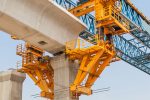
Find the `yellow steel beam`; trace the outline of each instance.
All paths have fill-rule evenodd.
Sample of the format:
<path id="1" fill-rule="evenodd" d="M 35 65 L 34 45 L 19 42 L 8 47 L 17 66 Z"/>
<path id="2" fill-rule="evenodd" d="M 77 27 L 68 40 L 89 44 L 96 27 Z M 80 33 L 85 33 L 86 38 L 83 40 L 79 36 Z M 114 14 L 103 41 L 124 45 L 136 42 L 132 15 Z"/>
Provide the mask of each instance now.
<path id="1" fill-rule="evenodd" d="M 83 4 L 79 5 L 79 6 L 69 10 L 69 12 L 70 12 L 76 16 L 78 17 L 84 15 L 93 11 L 94 11 L 94 0 L 91 0 Z"/>
<path id="2" fill-rule="evenodd" d="M 92 59 L 87 66 L 85 66 L 83 71 L 84 71 L 81 76 L 79 80 L 79 83 L 81 83 L 85 78 L 88 73 L 89 71 L 90 73 L 90 71 L 95 65 L 96 64 L 103 53 L 105 51 L 102 50 L 96 53 L 96 54 Z"/>
<path id="3" fill-rule="evenodd" d="M 94 70 L 90 76 L 89 76 L 85 85 L 85 86 L 90 88 L 94 83 L 100 75 L 102 72 L 108 65 L 112 59 L 113 57 L 113 55 L 109 55 L 107 59 L 103 61 L 103 64 L 99 66 L 98 66 L 97 70 Z"/>
<path id="4" fill-rule="evenodd" d="M 79 83 L 80 85 L 79 80 L 83 72 L 84 68 L 87 64 L 89 62 L 87 62 L 89 58 L 89 55 L 85 55 L 82 60 L 81 63 L 80 67 L 77 74 L 73 84 L 79 85 Z"/>
<path id="5" fill-rule="evenodd" d="M 96 24 L 96 28 L 103 27 L 101 26 L 106 26 L 114 23 L 114 19 L 111 19 L 111 20 L 103 22 L 104 23 L 100 23 Z"/>

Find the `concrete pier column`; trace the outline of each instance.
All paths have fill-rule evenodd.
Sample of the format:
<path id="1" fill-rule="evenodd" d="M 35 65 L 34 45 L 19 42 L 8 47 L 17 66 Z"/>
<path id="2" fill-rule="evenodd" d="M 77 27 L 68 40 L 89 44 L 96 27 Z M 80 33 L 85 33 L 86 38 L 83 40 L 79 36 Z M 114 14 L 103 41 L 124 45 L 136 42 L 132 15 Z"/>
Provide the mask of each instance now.
<path id="1" fill-rule="evenodd" d="M 78 63 L 68 60 L 64 54 L 62 54 L 57 56 L 53 58 L 52 58 L 51 62 L 52 66 L 54 69 L 54 100 L 78 100 L 80 99 L 76 99 L 72 98 L 72 95 L 69 89 L 70 84 L 73 82 L 76 75 Z"/>
<path id="2" fill-rule="evenodd" d="M 20 73 L 15 70 L 8 70 L 10 71 L 0 72 L 0 100 L 22 100 L 22 86 L 23 82 L 25 79 L 25 74 Z"/>

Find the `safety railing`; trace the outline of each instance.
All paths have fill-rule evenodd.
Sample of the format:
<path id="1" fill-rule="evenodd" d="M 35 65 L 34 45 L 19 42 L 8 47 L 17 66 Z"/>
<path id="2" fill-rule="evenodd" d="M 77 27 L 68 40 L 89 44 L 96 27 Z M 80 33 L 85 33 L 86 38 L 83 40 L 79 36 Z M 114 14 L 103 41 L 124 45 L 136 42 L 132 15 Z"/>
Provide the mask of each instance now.
<path id="1" fill-rule="evenodd" d="M 129 20 L 124 17 L 119 10 L 119 8 L 118 8 L 114 6 L 113 6 L 111 10 L 111 15 L 122 25 L 127 29 L 130 30 L 130 26 L 129 28 L 130 25 Z"/>
<path id="2" fill-rule="evenodd" d="M 22 66 L 22 61 L 17 61 L 16 66 L 18 71 Z"/>
<path id="3" fill-rule="evenodd" d="M 17 44 L 16 54 L 21 56 L 23 52 L 23 46 L 24 45 L 20 44 L 18 46 Z"/>
<path id="4" fill-rule="evenodd" d="M 79 49 L 83 48 L 87 48 L 93 45 L 92 43 L 91 45 L 91 43 L 79 38 L 71 41 L 66 42 L 66 50 L 72 50 L 76 48 L 80 48 Z"/>

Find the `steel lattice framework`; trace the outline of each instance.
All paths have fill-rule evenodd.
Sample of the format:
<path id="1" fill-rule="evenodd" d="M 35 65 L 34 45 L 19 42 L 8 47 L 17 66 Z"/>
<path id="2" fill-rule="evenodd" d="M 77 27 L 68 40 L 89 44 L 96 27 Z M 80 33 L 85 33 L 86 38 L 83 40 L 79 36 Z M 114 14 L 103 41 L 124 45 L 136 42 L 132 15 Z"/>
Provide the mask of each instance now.
<path id="1" fill-rule="evenodd" d="M 130 26 L 131 28 L 136 26 L 138 28 L 133 29 L 129 35 L 127 36 L 121 35 L 123 36 L 115 35 L 113 36 L 114 44 L 116 49 L 117 55 L 117 56 L 126 62 L 141 70 L 150 75 L 150 68 L 149 63 L 150 65 L 150 59 L 149 55 L 150 51 L 150 29 L 149 31 L 150 26 L 149 25 L 149 21 L 139 12 L 137 10 L 128 0 L 120 0 L 122 4 L 122 14 L 126 16 L 133 24 Z M 95 19 L 93 15 L 91 14 L 87 14 L 80 17 L 80 19 L 86 24 L 88 28 L 84 31 L 80 33 L 80 37 L 89 41 L 93 43 L 94 43 L 94 38 L 93 34 L 95 33 Z M 70 0 L 55 0 L 56 2 L 57 3 L 63 7 L 68 10 L 73 8 L 77 6 L 77 4 Z"/>

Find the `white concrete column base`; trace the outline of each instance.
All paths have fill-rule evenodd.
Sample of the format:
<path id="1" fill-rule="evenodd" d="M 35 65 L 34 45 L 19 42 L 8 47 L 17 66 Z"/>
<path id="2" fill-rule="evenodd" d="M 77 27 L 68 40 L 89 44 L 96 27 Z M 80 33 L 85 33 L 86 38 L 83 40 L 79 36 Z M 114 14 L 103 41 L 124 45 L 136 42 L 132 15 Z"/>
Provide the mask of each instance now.
<path id="1" fill-rule="evenodd" d="M 22 88 L 23 80 L 24 82 L 26 76 L 25 75 L 25 74 L 17 72 L 16 70 L 8 70 L 10 71 L 0 72 L 0 100 L 22 100 Z"/>
<path id="2" fill-rule="evenodd" d="M 68 60 L 64 54 L 57 56 L 53 58 L 52 58 L 51 62 L 52 66 L 54 69 L 54 100 L 78 100 L 80 99 L 73 99 L 72 96 L 72 95 L 69 88 L 70 84 L 73 82 L 76 75 L 78 63 Z"/>

